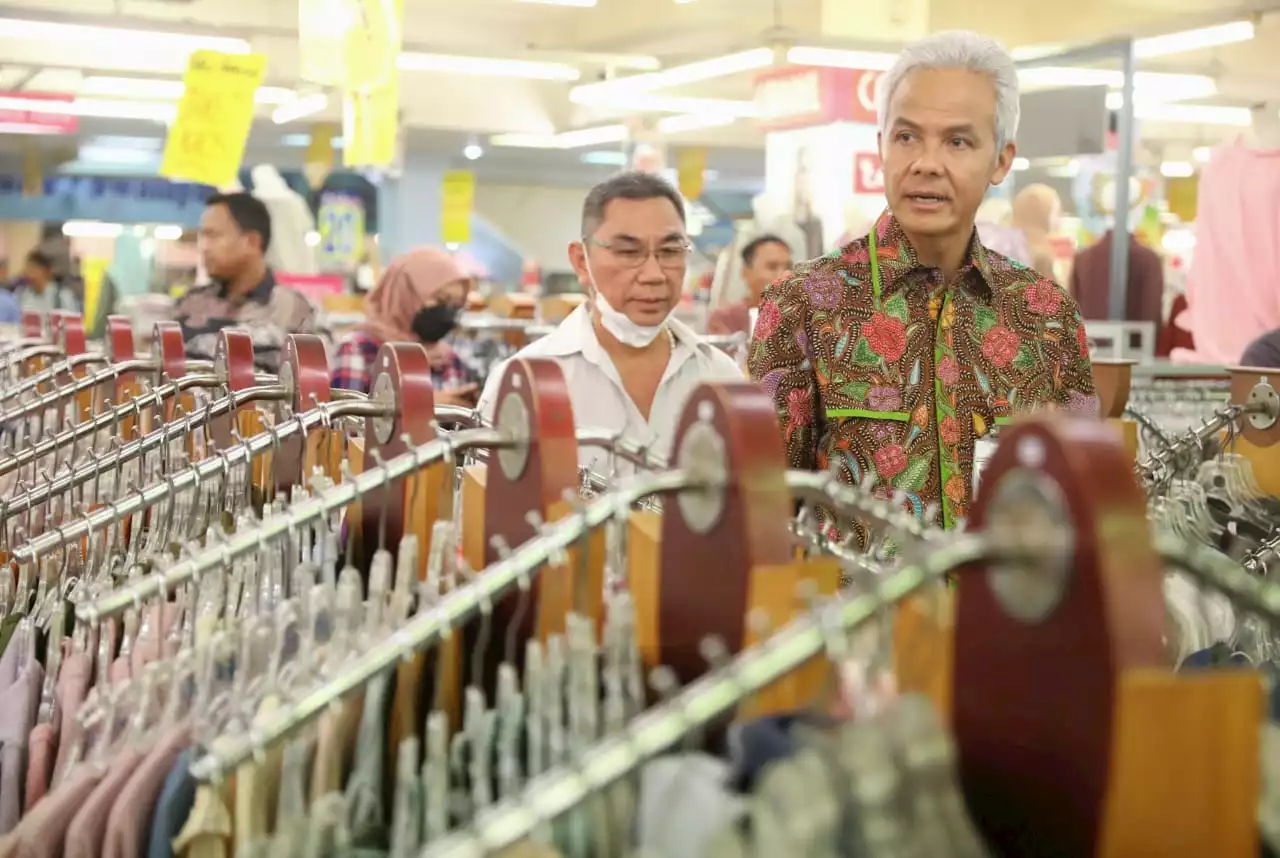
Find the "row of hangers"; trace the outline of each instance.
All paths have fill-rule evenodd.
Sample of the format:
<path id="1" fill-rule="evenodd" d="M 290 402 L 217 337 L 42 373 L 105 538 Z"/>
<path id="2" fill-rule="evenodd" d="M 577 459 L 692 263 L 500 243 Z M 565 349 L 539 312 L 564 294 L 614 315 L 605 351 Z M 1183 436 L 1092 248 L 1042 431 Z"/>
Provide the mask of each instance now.
<path id="1" fill-rule="evenodd" d="M 834 854 L 836 834 L 855 822 L 862 855 L 933 847 L 931 854 L 1019 854 L 1033 836 L 1041 854 L 1237 854 L 1256 841 L 1260 683 L 1243 676 L 1173 677 L 1164 667 L 1162 562 L 1176 562 L 1244 608 L 1274 621 L 1275 594 L 1224 558 L 1169 539 L 1152 548 L 1138 540 L 1146 497 L 1128 477 L 1124 448 L 1095 426 L 1034 421 L 1010 431 L 988 469 L 970 533 L 948 536 L 924 530 L 894 504 L 821 475 L 786 473 L 771 401 L 753 385 L 706 385 L 689 400 L 669 467 L 614 444 L 641 471 L 634 476 L 594 475 L 595 499 L 581 499 L 576 446 L 611 439 L 576 437 L 564 380 L 553 362 L 515 361 L 503 376 L 496 425 L 433 409 L 426 358 L 414 346 L 385 346 L 370 397 L 329 403 L 326 368 L 306 338 L 293 338 L 273 395 L 247 403 L 234 393 L 251 387 L 235 332 L 226 332 L 214 369 L 226 402 L 245 439 L 201 460 L 191 444 L 136 491 L 10 544 L 19 572 L 94 558 L 98 538 L 124 556 L 119 575 L 84 574 L 90 590 L 72 594 L 79 645 L 118 623 L 136 644 L 146 619 L 177 605 L 172 660 L 93 705 L 123 712 L 160 684 L 192 690 L 200 710 L 220 713 L 193 772 L 213 786 L 298 743 L 342 702 L 395 675 L 395 688 L 431 688 L 430 700 L 392 703 L 404 737 L 395 795 L 423 793 L 422 813 L 406 812 L 394 847 L 442 855 L 487 854 L 547 834 L 548 820 L 573 810 L 574 831 L 551 833 L 582 854 L 623 854 L 628 826 L 600 821 L 600 804 L 645 761 L 734 711 L 741 717 L 805 708 L 835 684 L 844 694 L 866 685 L 847 678 L 851 662 L 892 672 L 904 697 L 816 741 L 815 750 L 761 786 L 751 844 L 729 831 L 715 854 L 788 846 L 784 854 Z M 824 545 L 791 521 L 797 496 L 882 527 L 900 549 L 896 571 L 881 553 Z M 813 783 L 830 779 L 828 812 L 791 826 L 783 785 Z M 474 753 L 508 736 L 536 699 L 543 726 L 525 732 L 550 747 L 518 764 L 511 749 Z M 227 651 L 250 670 L 221 690 L 204 681 Z M 200 650 L 200 619 L 236 618 L 236 634 Z M 230 534 L 202 515 L 177 539 L 171 528 L 202 506 L 234 519 Z M 459 813 L 440 803 L 456 791 L 466 784 L 469 830 L 448 833 Z M 876 659 L 850 658 L 854 633 L 876 628 Z M 835 599 L 842 571 L 862 594 Z M 950 571 L 958 583 L 951 594 L 934 586 Z M 269 712 L 255 711 L 272 693 L 286 699 Z M 642 675 L 661 666 L 663 679 L 647 689 Z M 1226 738 L 1212 724 L 1246 726 Z M 441 416 L 471 427 L 445 432 Z M 661 511 L 637 503 L 661 496 Z M 958 768 L 944 748 L 956 743 Z"/>

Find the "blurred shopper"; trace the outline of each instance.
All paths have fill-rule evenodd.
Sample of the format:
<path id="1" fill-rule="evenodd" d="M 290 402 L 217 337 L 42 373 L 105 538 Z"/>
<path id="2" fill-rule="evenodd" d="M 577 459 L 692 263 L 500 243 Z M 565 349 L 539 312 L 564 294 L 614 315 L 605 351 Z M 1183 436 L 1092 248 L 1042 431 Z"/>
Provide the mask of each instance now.
<path id="1" fill-rule="evenodd" d="M 266 372 L 276 373 L 287 335 L 297 333 L 328 335 L 322 313 L 301 292 L 278 285 L 264 258 L 272 237 L 272 221 L 262 201 L 245 192 L 211 195 L 201 218 L 199 235 L 202 260 L 212 282 L 188 291 L 174 307 L 174 319 L 181 324 L 188 358 L 212 360 L 220 331 L 229 326 L 246 331 L 252 336 L 256 366 Z"/>
<path id="2" fill-rule="evenodd" d="M 449 253 L 436 248 L 422 247 L 393 260 L 364 301 L 366 321 L 342 340 L 339 346 L 332 384 L 336 388 L 369 392 L 378 351 L 383 344 L 391 342 L 420 343 L 425 349 L 431 364 L 436 403 L 471 407 L 475 403 L 479 388 L 467 366 L 445 341 L 455 327 L 458 315 L 463 310 L 472 282 Z"/>
<path id="3" fill-rule="evenodd" d="M 549 358 L 560 364 L 566 379 L 577 426 L 601 429 L 649 449 L 663 457 L 668 455 L 686 399 L 704 381 L 744 379 L 731 358 L 709 344 L 672 315 L 681 295 L 691 249 L 681 194 L 659 176 L 627 171 L 603 182 L 589 191 L 583 206 L 580 238 L 570 243 L 567 256 L 590 297 L 549 334 L 517 352 L 517 358 Z M 490 420 L 497 409 L 502 367 L 488 377 L 479 407 Z M 580 464 L 589 467 L 600 452 L 596 448 L 581 448 Z"/>
<path id="4" fill-rule="evenodd" d="M 766 287 L 790 271 L 792 263 L 791 249 L 784 240 L 774 234 L 765 234 L 750 241 L 742 248 L 742 275 L 747 287 L 747 294 L 742 301 L 721 307 L 712 312 L 708 321 L 708 333 L 715 334 L 750 333 L 754 325 L 757 310 Z"/>
<path id="5" fill-rule="evenodd" d="M 1239 362 L 1241 366 L 1253 368 L 1280 369 L 1280 328 L 1268 332 L 1255 339 L 1245 350 Z"/>
<path id="6" fill-rule="evenodd" d="M 879 84 L 880 143 L 888 207 L 868 233 L 837 252 L 803 265 L 768 289 L 760 308 L 749 358 L 750 373 L 774 398 L 791 468 L 836 472 L 842 479 L 898 501 L 947 528 L 960 526 L 969 514 L 975 480 L 994 445 L 996 428 L 1019 412 L 1050 406 L 1096 416 L 1097 406 L 1084 327 L 1073 301 L 1051 280 L 984 247 L 975 228 L 976 213 L 989 187 L 1003 181 L 1012 167 L 1020 108 L 1017 69 L 1007 50 L 991 39 L 973 32 L 943 32 L 908 45 Z"/>
<path id="7" fill-rule="evenodd" d="M 54 310 L 80 311 L 80 305 L 72 291 L 60 284 L 55 275 L 53 258 L 39 250 L 34 250 L 27 254 L 22 274 L 10 284 L 10 289 L 22 311 L 48 312 Z"/>

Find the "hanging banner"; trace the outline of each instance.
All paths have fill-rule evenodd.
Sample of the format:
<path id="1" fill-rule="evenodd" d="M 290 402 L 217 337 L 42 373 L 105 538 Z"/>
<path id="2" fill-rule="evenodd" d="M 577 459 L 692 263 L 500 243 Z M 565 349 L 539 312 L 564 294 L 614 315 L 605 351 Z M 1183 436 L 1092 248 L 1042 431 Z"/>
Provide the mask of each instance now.
<path id="1" fill-rule="evenodd" d="M 102 292 L 102 286 L 105 275 L 110 263 L 107 258 L 85 256 L 80 259 L 80 272 L 84 287 L 84 319 L 90 321 L 97 318 Z"/>
<path id="2" fill-rule="evenodd" d="M 44 175 L 43 164 L 39 149 L 29 145 L 24 148 L 23 159 L 22 186 L 22 196 L 38 197 L 43 195 L 44 183 Z"/>
<path id="3" fill-rule="evenodd" d="M 471 215 L 473 210 L 475 186 L 475 174 L 470 171 L 449 171 L 444 176 L 442 186 L 442 210 L 441 223 L 442 241 L 447 244 L 465 244 L 471 240 Z"/>
<path id="4" fill-rule="evenodd" d="M 343 120 L 343 164 L 350 168 L 388 168 L 396 162 L 400 115 L 397 84 L 393 84 L 371 93 L 349 93 L 344 97 Z"/>
<path id="5" fill-rule="evenodd" d="M 298 28 L 299 76 L 302 81 L 324 87 L 341 87 L 344 83 L 346 38 L 354 20 L 355 0 L 299 0 L 297 22 Z"/>
<path id="6" fill-rule="evenodd" d="M 390 86 L 396 76 L 396 60 L 401 50 L 402 38 L 403 0 L 349 0 L 354 4 L 353 25 L 347 29 L 343 44 L 344 88 L 351 92 L 370 92 Z"/>
<path id="7" fill-rule="evenodd" d="M 168 133 L 160 175 L 170 179 L 220 187 L 233 183 L 241 163 L 254 114 L 254 95 L 264 77 L 266 58 L 261 54 L 233 55 L 204 50 L 192 53 L 184 80 L 185 90 L 178 107 L 177 118 Z"/>
<path id="8" fill-rule="evenodd" d="M 352 270 L 359 263 L 364 252 L 365 228 L 365 208 L 359 197 L 348 194 L 325 192 L 321 197 L 317 217 L 317 227 L 320 237 L 318 262 L 322 270 Z"/>
<path id="9" fill-rule="evenodd" d="M 333 139 L 341 134 L 341 127 L 333 123 L 318 123 L 312 126 L 309 144 L 304 156 L 303 173 L 310 187 L 314 190 L 320 189 L 334 166 L 334 152 Z"/>
<path id="10" fill-rule="evenodd" d="M 677 157 L 678 186 L 681 193 L 688 200 L 695 201 L 700 198 L 704 189 L 707 160 L 707 150 L 699 147 L 690 148 L 686 147 L 679 150 Z"/>

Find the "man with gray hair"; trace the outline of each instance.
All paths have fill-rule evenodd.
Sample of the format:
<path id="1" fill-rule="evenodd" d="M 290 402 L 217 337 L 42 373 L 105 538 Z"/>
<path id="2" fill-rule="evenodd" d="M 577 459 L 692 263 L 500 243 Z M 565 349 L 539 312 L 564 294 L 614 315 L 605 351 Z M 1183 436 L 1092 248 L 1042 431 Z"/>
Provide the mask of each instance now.
<path id="1" fill-rule="evenodd" d="M 878 88 L 879 138 L 888 207 L 868 233 L 834 253 L 801 265 L 769 288 L 760 307 L 749 358 L 749 371 L 775 398 L 792 468 L 836 470 L 844 479 L 860 485 L 870 479 L 881 497 L 900 496 L 919 516 L 934 508 L 938 523 L 954 528 L 968 516 L 978 471 L 992 449 L 996 428 L 1017 412 L 1051 405 L 1088 413 L 1097 413 L 1085 329 L 1073 301 L 1055 282 L 982 246 L 973 223 L 988 188 L 1003 181 L 1011 169 L 1020 114 L 1016 66 L 1003 46 L 980 34 L 959 31 L 934 34 L 907 46 Z"/>

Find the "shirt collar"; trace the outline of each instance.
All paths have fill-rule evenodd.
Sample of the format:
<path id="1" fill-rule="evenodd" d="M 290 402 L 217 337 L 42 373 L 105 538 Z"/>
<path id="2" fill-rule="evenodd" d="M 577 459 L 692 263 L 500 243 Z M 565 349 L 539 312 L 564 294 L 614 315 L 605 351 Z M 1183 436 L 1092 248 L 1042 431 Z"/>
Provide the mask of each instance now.
<path id="1" fill-rule="evenodd" d="M 875 226 L 879 261 L 886 284 L 903 275 L 924 268 L 902 226 L 887 208 L 877 220 Z M 989 293 L 993 290 L 995 281 L 992 274 L 988 252 L 981 242 L 976 228 L 974 226 L 962 271 L 973 270 L 977 272 L 981 284 Z"/>
<path id="2" fill-rule="evenodd" d="M 559 325 L 549 334 L 539 341 L 539 351 L 546 356 L 565 357 L 578 354 L 594 362 L 598 360 L 601 350 L 586 304 L 579 306 Z M 706 343 L 688 326 L 673 316 L 668 319 L 667 325 L 674 337 L 677 349 L 684 348 L 696 352 L 715 347 Z"/>
<path id="3" fill-rule="evenodd" d="M 263 278 L 256 287 L 245 296 L 245 301 L 251 301 L 265 305 L 269 303 L 275 284 L 273 269 L 268 268 Z M 227 281 L 217 281 L 219 296 L 230 301 L 227 289 Z"/>

